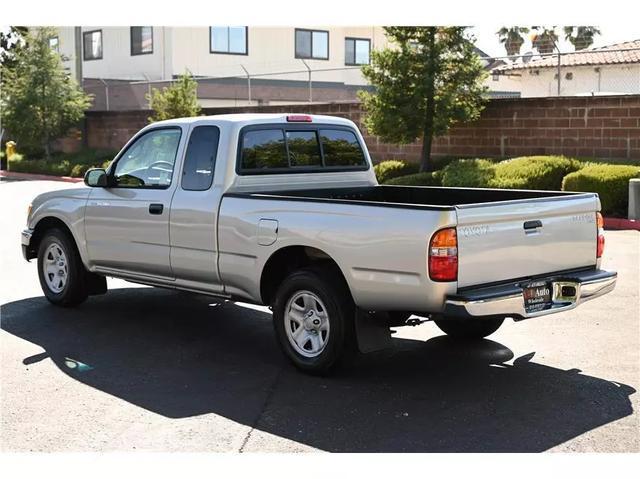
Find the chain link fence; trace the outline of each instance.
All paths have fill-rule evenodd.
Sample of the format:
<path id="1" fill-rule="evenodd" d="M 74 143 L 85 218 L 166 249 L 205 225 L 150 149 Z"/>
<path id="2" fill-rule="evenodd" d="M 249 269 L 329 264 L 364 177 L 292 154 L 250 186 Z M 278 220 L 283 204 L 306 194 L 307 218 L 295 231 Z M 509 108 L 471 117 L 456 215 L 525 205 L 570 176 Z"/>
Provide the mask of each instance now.
<path id="1" fill-rule="evenodd" d="M 640 94 L 640 41 L 628 42 L 630 47 L 592 49 L 573 52 L 559 52 L 543 54 L 528 54 L 493 58 L 493 63 L 489 66 L 490 76 L 486 85 L 495 92 L 511 92 L 522 98 L 534 97 L 581 96 L 599 96 L 629 94 Z"/>
<path id="2" fill-rule="evenodd" d="M 481 57 L 488 72 L 485 82 L 491 98 L 578 96 L 596 96 L 630 94 L 640 94 L 640 41 L 629 42 L 630 48 L 605 48 L 563 53 L 529 54 L 498 57 Z M 224 107 L 343 102 L 357 101 L 359 90 L 373 88 L 364 80 L 359 67 L 312 69 L 302 60 L 300 65 L 270 66 L 253 67 L 241 65 L 229 67 L 218 76 L 194 77 L 198 84 L 198 97 L 202 107 Z M 152 90 L 168 87 L 174 80 L 121 80 L 84 78 L 83 88 L 94 97 L 92 110 L 105 111 L 139 110 L 149 108 L 148 97 Z"/>

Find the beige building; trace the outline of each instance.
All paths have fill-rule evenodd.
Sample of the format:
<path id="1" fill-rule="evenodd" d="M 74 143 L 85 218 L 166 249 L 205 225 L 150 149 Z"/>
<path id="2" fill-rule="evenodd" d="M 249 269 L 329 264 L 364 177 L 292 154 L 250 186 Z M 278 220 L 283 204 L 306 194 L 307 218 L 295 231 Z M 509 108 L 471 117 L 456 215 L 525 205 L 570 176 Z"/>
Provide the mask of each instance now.
<path id="1" fill-rule="evenodd" d="M 518 92 L 522 97 L 545 97 L 558 95 L 558 83 L 560 88 L 560 96 L 604 95 L 613 94 L 640 94 L 640 40 L 627 42 L 561 55 L 559 70 L 558 68 L 558 56 L 534 57 L 527 61 L 520 60 L 493 68 L 491 79 L 499 90 Z"/>
<path id="2" fill-rule="evenodd" d="M 143 108 L 144 94 L 150 87 L 163 86 L 162 81 L 170 80 L 187 71 L 200 78 L 199 99 L 203 106 L 226 106 L 309 102 L 310 79 L 312 101 L 326 101 L 330 95 L 337 100 L 355 100 L 356 90 L 367 84 L 360 71 L 360 65 L 368 64 L 371 50 L 386 45 L 386 40 L 382 27 L 247 27 L 243 26 L 177 27 L 116 27 L 95 26 L 91 27 L 60 27 L 58 37 L 51 44 L 69 59 L 64 64 L 77 78 L 79 66 L 85 88 L 96 95 L 96 106 L 100 109 Z M 107 108 L 107 95 L 110 101 Z"/>

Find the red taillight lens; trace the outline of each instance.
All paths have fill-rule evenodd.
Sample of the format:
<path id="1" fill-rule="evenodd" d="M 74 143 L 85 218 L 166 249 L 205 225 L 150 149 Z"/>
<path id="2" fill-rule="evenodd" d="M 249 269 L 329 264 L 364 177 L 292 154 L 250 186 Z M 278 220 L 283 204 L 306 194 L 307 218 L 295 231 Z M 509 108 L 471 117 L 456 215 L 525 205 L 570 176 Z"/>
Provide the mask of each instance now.
<path id="1" fill-rule="evenodd" d="M 429 256 L 428 261 L 429 277 L 434 281 L 456 281 L 458 272 L 458 261 L 457 236 L 455 228 L 446 228 L 436 232 L 431 239 L 429 246 Z"/>
<path id="2" fill-rule="evenodd" d="M 288 122 L 312 122 L 313 118 L 309 115 L 289 115 L 286 117 Z"/>
<path id="3" fill-rule="evenodd" d="M 597 252 L 596 257 L 601 258 L 603 254 L 605 244 L 604 229 L 604 221 L 603 217 L 601 213 L 597 212 L 596 214 L 597 234 Z"/>

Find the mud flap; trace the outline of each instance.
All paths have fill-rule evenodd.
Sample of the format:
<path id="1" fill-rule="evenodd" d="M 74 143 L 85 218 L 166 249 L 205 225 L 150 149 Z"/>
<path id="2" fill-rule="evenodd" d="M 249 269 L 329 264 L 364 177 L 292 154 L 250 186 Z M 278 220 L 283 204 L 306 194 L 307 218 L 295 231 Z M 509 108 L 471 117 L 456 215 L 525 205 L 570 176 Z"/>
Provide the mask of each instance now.
<path id="1" fill-rule="evenodd" d="M 107 284 L 106 277 L 92 273 L 87 271 L 85 277 L 85 283 L 88 295 L 99 295 L 107 293 Z"/>
<path id="2" fill-rule="evenodd" d="M 388 348 L 392 346 L 391 337 L 391 333 L 389 327 L 375 320 L 369 313 L 358 308 L 355 317 L 355 325 L 358 348 L 362 353 L 368 353 Z"/>

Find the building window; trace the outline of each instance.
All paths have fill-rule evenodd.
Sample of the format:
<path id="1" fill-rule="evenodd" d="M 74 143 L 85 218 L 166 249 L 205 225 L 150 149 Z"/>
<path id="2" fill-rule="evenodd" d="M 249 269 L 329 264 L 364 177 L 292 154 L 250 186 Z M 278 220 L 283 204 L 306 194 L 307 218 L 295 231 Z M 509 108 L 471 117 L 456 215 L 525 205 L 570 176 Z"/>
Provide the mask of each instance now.
<path id="1" fill-rule="evenodd" d="M 53 37 L 49 39 L 49 48 L 57 53 L 59 53 L 59 38 L 57 37 Z"/>
<path id="2" fill-rule="evenodd" d="M 349 38 L 345 38 L 345 65 L 366 65 L 370 63 L 370 39 Z"/>
<path id="3" fill-rule="evenodd" d="M 83 49 L 84 55 L 83 57 L 85 61 L 90 60 L 95 60 L 102 59 L 103 55 L 102 36 L 102 31 L 100 30 L 93 31 L 83 32 Z"/>
<path id="4" fill-rule="evenodd" d="M 227 54 L 248 55 L 248 27 L 241 26 L 239 27 L 210 27 L 210 53 L 220 53 Z"/>
<path id="5" fill-rule="evenodd" d="M 138 26 L 130 28 L 131 48 L 131 55 L 153 54 L 153 27 L 149 26 Z"/>
<path id="6" fill-rule="evenodd" d="M 295 29 L 295 58 L 306 59 L 316 59 L 329 60 L 329 32 L 326 31 L 299 29 Z"/>

